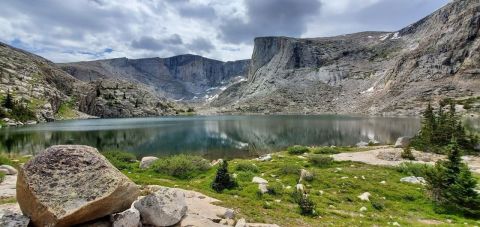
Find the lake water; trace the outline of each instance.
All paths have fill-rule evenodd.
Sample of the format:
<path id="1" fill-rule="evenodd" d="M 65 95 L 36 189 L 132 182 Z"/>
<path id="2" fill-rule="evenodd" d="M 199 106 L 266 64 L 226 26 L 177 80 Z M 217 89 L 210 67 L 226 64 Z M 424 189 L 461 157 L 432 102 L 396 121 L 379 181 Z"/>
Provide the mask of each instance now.
<path id="1" fill-rule="evenodd" d="M 416 118 L 358 117 L 336 115 L 300 116 L 288 115 L 286 116 L 204 116 L 182 117 L 136 118 L 124 119 L 100 119 L 61 121 L 16 128 L 5 128 L 0 130 L 1 150 L 8 152 L 17 152 L 25 154 L 33 154 L 40 151 L 49 146 L 59 144 L 82 144 L 96 147 L 100 150 L 118 149 L 135 153 L 139 157 L 150 155 L 161 156 L 182 153 L 198 154 L 210 159 L 217 158 L 249 157 L 274 151 L 296 144 L 307 145 L 354 145 L 360 141 L 366 141 L 374 139 L 386 144 L 394 143 L 399 136 L 412 136 L 417 132 L 420 126 L 420 120 Z"/>

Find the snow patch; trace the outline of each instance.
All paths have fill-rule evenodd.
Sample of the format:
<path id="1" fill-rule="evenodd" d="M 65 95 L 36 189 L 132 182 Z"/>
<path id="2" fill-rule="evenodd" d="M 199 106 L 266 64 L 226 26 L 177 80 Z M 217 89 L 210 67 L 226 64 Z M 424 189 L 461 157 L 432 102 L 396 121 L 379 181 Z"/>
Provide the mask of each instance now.
<path id="1" fill-rule="evenodd" d="M 390 39 L 394 40 L 402 38 L 401 37 L 399 34 L 399 32 L 395 32 L 397 33 L 394 33 L 393 37 Z"/>
<path id="2" fill-rule="evenodd" d="M 387 34 L 380 36 L 380 40 L 383 41 L 385 41 L 391 34 L 392 33 L 387 33 Z"/>

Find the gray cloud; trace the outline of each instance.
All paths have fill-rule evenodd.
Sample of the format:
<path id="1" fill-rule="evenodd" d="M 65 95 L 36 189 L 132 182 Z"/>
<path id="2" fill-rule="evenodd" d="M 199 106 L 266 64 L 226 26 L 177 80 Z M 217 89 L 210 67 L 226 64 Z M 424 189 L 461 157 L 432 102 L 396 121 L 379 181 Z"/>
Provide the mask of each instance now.
<path id="1" fill-rule="evenodd" d="M 204 38 L 200 37 L 197 38 L 195 38 L 189 45 L 188 43 L 188 48 L 193 51 L 203 53 L 208 52 L 214 49 L 215 48 L 213 44 L 208 40 Z"/>
<path id="2" fill-rule="evenodd" d="M 250 58 L 254 36 L 275 36 L 316 37 L 328 35 L 336 35 L 367 30 L 392 30 L 399 29 L 432 12 L 450 0 L 370 0 L 366 1 L 348 0 L 206 0 L 199 1 L 187 0 L 137 0 L 121 1 L 99 0 L 44 0 L 40 1 L 28 0 L 1 0 L 0 5 L 0 41 L 38 54 L 56 62 L 91 60 L 104 58 L 123 57 L 133 58 L 158 56 L 165 57 L 177 54 L 194 53 L 221 60 L 232 60 Z"/>
<path id="3" fill-rule="evenodd" d="M 228 42 L 235 43 L 240 43 L 251 42 L 254 37 L 261 36 L 300 36 L 306 29 L 306 21 L 313 16 L 319 13 L 321 3 L 317 0 L 245 0 L 247 11 L 247 21 L 237 18 L 227 19 L 220 27 L 221 32 L 220 37 Z"/>

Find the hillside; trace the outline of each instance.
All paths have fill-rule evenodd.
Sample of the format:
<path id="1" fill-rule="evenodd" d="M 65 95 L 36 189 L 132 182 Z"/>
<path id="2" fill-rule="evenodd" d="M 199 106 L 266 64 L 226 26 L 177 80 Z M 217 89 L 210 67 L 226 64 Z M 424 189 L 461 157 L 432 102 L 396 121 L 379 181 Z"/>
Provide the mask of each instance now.
<path id="1" fill-rule="evenodd" d="M 202 57 L 195 55 L 181 55 L 168 58 L 156 58 L 134 59 L 121 58 L 101 60 L 96 61 L 59 64 L 61 68 L 75 77 L 83 81 L 89 81 L 97 79 L 120 79 L 144 85 L 152 89 L 160 96 L 176 100 L 199 102 L 205 101 L 224 89 L 231 83 L 242 79 L 246 74 L 248 70 L 249 60 L 243 60 L 231 62 L 223 62 Z"/>
<path id="2" fill-rule="evenodd" d="M 57 119 L 66 119 L 92 117 L 88 115 L 103 117 L 122 117 L 145 116 L 155 116 L 169 114 L 175 114 L 175 107 L 165 99 L 159 97 L 153 92 L 142 86 L 125 81 L 120 82 L 115 80 L 99 80 L 88 83 L 79 80 L 73 77 L 48 60 L 22 50 L 0 43 L 0 97 L 3 101 L 9 92 L 17 106 L 23 106 L 33 113 L 29 120 L 40 121 L 51 121 Z M 1 107 L 2 111 L 8 113 L 12 111 Z M 14 118 L 19 116 L 9 116 Z"/>
<path id="3" fill-rule="evenodd" d="M 366 32 L 327 38 L 302 39 L 283 37 L 261 37 L 256 39 L 247 81 L 236 84 L 223 91 L 211 105 L 225 112 L 247 112 L 276 113 L 280 112 L 299 113 L 320 113 L 325 112 L 379 114 L 418 114 L 426 102 L 433 101 L 446 97 L 460 98 L 480 95 L 480 69 L 477 65 L 480 61 L 479 49 L 480 3 L 474 0 L 456 0 L 423 19 L 405 28 L 395 32 Z"/>

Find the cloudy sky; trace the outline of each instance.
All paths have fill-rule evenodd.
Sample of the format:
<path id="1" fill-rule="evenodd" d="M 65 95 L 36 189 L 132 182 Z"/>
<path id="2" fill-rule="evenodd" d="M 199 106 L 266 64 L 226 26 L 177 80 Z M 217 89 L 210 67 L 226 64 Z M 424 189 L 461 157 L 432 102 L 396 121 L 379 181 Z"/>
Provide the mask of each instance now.
<path id="1" fill-rule="evenodd" d="M 150 57 L 167 57 L 180 54 L 193 53 L 220 60 L 234 60 L 250 58 L 253 48 L 253 38 L 259 36 L 317 37 L 337 35 L 369 30 L 384 31 L 394 31 L 406 26 L 429 14 L 449 2 L 449 0 L 1 0 L 0 5 L 0 41 L 35 53 L 55 62 L 79 61 L 119 57 L 137 58 Z"/>

